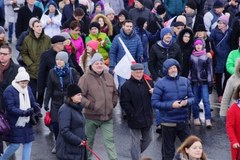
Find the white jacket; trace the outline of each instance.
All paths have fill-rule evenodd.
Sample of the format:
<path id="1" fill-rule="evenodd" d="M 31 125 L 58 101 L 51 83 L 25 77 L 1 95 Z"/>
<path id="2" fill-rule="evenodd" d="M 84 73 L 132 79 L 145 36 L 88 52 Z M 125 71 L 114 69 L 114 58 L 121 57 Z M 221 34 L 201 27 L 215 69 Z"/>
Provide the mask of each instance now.
<path id="1" fill-rule="evenodd" d="M 13 11 L 12 4 L 13 4 L 13 0 L 4 0 L 5 8 L 6 12 L 4 13 L 6 13 L 5 17 L 6 15 L 6 19 L 8 22 L 15 23 L 16 23 L 16 21 L 18 13 Z M 23 6 L 25 1 L 26 0 L 17 0 L 17 5 L 19 6 Z"/>
<path id="2" fill-rule="evenodd" d="M 50 38 L 61 33 L 60 26 L 61 28 L 61 23 L 62 15 L 59 10 L 56 9 L 56 11 L 55 15 L 51 18 L 49 17 L 48 10 L 44 12 L 41 18 L 42 27 L 44 28 L 44 33 L 50 37 Z M 52 19 L 53 23 L 54 24 L 47 24 L 48 21 Z"/>

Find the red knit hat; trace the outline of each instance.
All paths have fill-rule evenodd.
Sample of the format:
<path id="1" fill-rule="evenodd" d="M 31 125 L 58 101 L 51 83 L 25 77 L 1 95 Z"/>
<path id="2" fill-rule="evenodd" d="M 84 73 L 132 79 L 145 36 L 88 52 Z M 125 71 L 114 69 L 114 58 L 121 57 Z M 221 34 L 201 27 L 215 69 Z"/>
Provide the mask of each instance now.
<path id="1" fill-rule="evenodd" d="M 91 47 L 92 48 L 96 51 L 97 51 L 99 43 L 97 40 L 89 40 L 91 41 L 87 42 L 87 46 Z"/>

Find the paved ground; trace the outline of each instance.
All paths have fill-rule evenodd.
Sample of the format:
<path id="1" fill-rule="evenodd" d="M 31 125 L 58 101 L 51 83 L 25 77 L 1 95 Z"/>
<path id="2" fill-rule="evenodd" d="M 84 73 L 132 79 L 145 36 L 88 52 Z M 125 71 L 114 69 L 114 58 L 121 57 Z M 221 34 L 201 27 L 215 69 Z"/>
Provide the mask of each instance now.
<path id="1" fill-rule="evenodd" d="M 225 128 L 225 124 L 218 116 L 219 109 L 214 108 L 213 117 L 213 126 L 211 130 L 207 130 L 204 126 L 198 127 L 192 126 L 192 133 L 202 137 L 204 149 L 208 156 L 212 160 L 230 160 L 230 153 L 229 142 L 226 133 Z M 44 126 L 42 121 L 35 129 L 36 133 L 36 139 L 33 143 L 32 151 L 32 155 L 31 160 L 56 160 L 55 155 L 51 154 L 51 150 L 53 146 L 53 135 L 49 131 L 49 129 Z M 114 111 L 114 129 L 115 141 L 119 160 L 131 160 L 129 151 L 130 147 L 130 137 L 129 130 L 125 121 L 121 117 L 120 107 L 116 107 Z M 154 125 L 153 136 L 153 140 L 151 144 L 148 148 L 143 154 L 143 156 L 151 157 L 154 160 L 161 160 L 161 138 L 155 131 L 155 127 Z M 95 137 L 94 151 L 100 156 L 102 160 L 106 160 L 108 159 L 101 139 L 101 135 L 98 131 L 96 138 Z M 17 160 L 21 160 L 21 148 L 17 153 Z M 14 48 L 14 61 L 18 54 Z M 214 97 L 211 101 L 213 106 L 216 107 Z M 175 145 L 178 146 L 179 142 Z"/>

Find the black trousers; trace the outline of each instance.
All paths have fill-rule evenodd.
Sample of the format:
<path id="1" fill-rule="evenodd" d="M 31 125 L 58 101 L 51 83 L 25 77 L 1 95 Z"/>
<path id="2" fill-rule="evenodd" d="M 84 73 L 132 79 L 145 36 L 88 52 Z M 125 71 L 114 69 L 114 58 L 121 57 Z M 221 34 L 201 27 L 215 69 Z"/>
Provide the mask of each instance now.
<path id="1" fill-rule="evenodd" d="M 182 143 L 190 134 L 190 130 L 188 122 L 184 122 L 186 123 L 178 123 L 176 127 L 170 127 L 162 125 L 162 160 L 173 160 L 175 153 L 175 141 L 177 136 L 180 140 Z"/>
<path id="2" fill-rule="evenodd" d="M 226 68 L 224 73 L 221 73 L 215 73 L 216 83 L 216 88 L 217 94 L 218 96 L 222 96 L 224 92 L 227 81 L 231 75 L 226 71 Z M 223 79 L 223 75 L 224 74 L 224 82 Z M 223 84 L 222 82 L 223 80 Z"/>

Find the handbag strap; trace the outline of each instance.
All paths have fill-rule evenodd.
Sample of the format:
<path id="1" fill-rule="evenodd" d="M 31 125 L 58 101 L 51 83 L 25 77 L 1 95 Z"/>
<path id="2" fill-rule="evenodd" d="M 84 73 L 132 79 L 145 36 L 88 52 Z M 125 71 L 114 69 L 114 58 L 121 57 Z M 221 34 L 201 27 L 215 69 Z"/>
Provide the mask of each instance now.
<path id="1" fill-rule="evenodd" d="M 227 31 L 223 38 L 221 40 L 215 47 L 218 47 L 223 41 L 227 36 L 228 35 L 228 31 Z"/>

